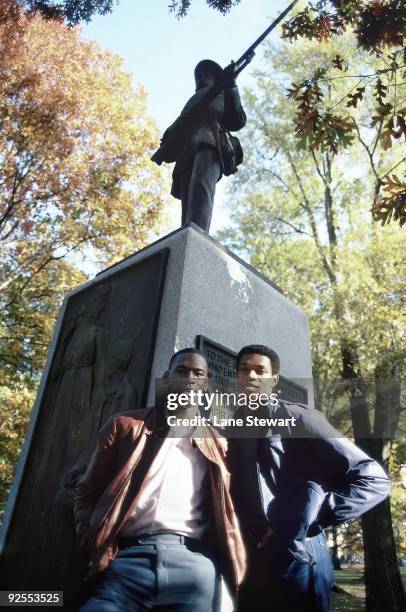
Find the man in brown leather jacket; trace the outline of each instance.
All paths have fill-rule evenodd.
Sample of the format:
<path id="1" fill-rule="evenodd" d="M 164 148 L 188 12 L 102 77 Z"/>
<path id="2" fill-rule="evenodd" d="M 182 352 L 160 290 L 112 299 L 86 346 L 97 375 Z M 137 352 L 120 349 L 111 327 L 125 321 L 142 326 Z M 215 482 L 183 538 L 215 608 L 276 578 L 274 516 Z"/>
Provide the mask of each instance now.
<path id="1" fill-rule="evenodd" d="M 183 145 L 179 149 L 173 174 L 173 180 L 171 194 L 182 201 L 182 226 L 192 222 L 208 232 L 210 227 L 216 184 L 227 171 L 225 167 L 225 151 L 222 146 L 222 142 L 232 142 L 227 132 L 240 130 L 246 124 L 246 116 L 241 104 L 238 88 L 231 75 L 227 87 L 214 98 L 200 114 Z M 180 116 L 164 133 L 163 142 L 177 127 L 206 94 L 210 88 L 223 73 L 221 66 L 212 60 L 203 60 L 197 64 L 194 72 L 196 87 L 196 92 L 185 105 Z"/>
<path id="2" fill-rule="evenodd" d="M 97 575 L 95 592 L 80 609 L 84 612 L 133 610 L 177 610 L 199 612 L 214 610 L 218 604 L 219 571 L 223 574 L 231 593 L 235 595 L 245 570 L 245 552 L 229 492 L 230 476 L 225 462 L 226 442 L 208 425 L 201 431 L 190 429 L 181 436 L 167 426 L 167 409 L 151 409 L 133 411 L 112 416 L 100 431 L 97 446 L 86 472 L 77 484 L 74 507 L 76 530 L 83 550 L 90 558 L 89 576 Z M 185 349 L 172 356 L 167 375 L 168 393 L 187 393 L 207 389 L 208 369 L 206 358 L 195 349 Z M 189 417 L 196 413 L 196 405 L 176 408 L 176 416 Z"/>

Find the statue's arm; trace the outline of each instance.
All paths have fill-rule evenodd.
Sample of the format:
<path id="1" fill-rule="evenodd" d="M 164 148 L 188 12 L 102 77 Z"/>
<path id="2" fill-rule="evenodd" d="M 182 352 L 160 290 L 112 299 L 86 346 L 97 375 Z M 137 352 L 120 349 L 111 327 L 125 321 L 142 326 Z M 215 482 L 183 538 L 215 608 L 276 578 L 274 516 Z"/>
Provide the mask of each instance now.
<path id="1" fill-rule="evenodd" d="M 199 99 L 199 95 L 194 94 L 188 101 L 183 108 L 180 114 L 177 118 L 165 131 L 162 137 L 161 142 L 162 143 L 176 131 L 183 128 L 184 122 L 188 120 L 191 113 L 193 113 L 193 108 L 196 103 Z"/>
<path id="2" fill-rule="evenodd" d="M 229 131 L 237 131 L 244 127 L 246 123 L 246 115 L 242 106 L 239 91 L 237 86 L 232 87 L 224 90 L 224 107 L 223 124 Z"/>

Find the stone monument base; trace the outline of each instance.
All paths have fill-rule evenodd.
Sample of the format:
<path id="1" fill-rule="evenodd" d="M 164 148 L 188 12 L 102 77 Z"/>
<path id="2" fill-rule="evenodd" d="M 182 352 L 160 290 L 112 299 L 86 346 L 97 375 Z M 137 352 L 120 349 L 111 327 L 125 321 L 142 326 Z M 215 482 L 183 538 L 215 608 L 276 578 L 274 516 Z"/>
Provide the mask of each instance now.
<path id="1" fill-rule="evenodd" d="M 267 344 L 279 354 L 283 379 L 282 392 L 287 398 L 312 404 L 311 363 L 308 321 L 303 312 L 288 300 L 274 284 L 194 225 L 176 231 L 103 272 L 91 281 L 71 292 L 65 299 L 57 325 L 2 525 L 0 573 L 2 590 L 64 590 L 65 610 L 75 610 L 83 593 L 81 582 L 86 568 L 75 541 L 72 508 L 74 486 L 77 476 L 85 467 L 95 443 L 98 430 L 112 413 L 155 404 L 155 380 L 163 375 L 174 352 L 184 347 L 197 346 L 207 355 L 213 385 L 220 389 L 232 385 L 235 375 L 235 354 L 245 344 Z"/>

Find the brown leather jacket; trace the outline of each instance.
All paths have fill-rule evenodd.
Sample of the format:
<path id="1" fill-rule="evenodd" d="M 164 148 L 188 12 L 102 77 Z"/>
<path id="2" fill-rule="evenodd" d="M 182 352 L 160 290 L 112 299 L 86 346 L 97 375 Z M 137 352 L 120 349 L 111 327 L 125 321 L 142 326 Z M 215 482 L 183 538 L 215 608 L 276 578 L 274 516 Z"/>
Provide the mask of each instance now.
<path id="1" fill-rule="evenodd" d="M 99 432 L 97 445 L 86 471 L 77 484 L 74 501 L 75 526 L 82 549 L 91 557 L 88 578 L 106 569 L 118 552 L 117 537 L 137 499 L 147 470 L 164 439 L 167 428 L 163 425 L 161 413 L 154 408 L 123 413 L 112 416 Z M 208 461 L 211 492 L 211 526 L 210 530 L 220 569 L 232 593 L 236 594 L 245 570 L 245 550 L 230 495 L 230 476 L 226 463 L 227 441 L 208 425 L 204 436 L 195 441 Z"/>

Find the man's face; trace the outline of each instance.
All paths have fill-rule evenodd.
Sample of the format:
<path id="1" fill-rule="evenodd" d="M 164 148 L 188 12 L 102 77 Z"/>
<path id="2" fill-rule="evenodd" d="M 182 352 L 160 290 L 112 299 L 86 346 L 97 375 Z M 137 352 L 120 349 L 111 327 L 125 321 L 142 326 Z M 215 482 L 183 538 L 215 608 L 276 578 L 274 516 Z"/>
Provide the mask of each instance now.
<path id="1" fill-rule="evenodd" d="M 196 70 L 195 75 L 195 81 L 197 90 L 201 89 L 205 87 L 209 87 L 214 84 L 215 80 L 213 75 L 206 67 L 201 67 Z"/>
<path id="2" fill-rule="evenodd" d="M 277 383 L 279 376 L 272 372 L 272 365 L 269 357 L 259 354 L 244 354 L 241 359 L 238 367 L 237 376 L 237 380 L 238 392 L 246 396 L 262 394 L 271 394 L 273 388 Z"/>
<path id="3" fill-rule="evenodd" d="M 206 359 L 198 354 L 190 353 L 183 353 L 176 357 L 171 365 L 168 375 L 168 393 L 187 393 L 193 390 L 196 392 L 200 390 L 206 393 L 208 386 L 208 367 Z"/>

